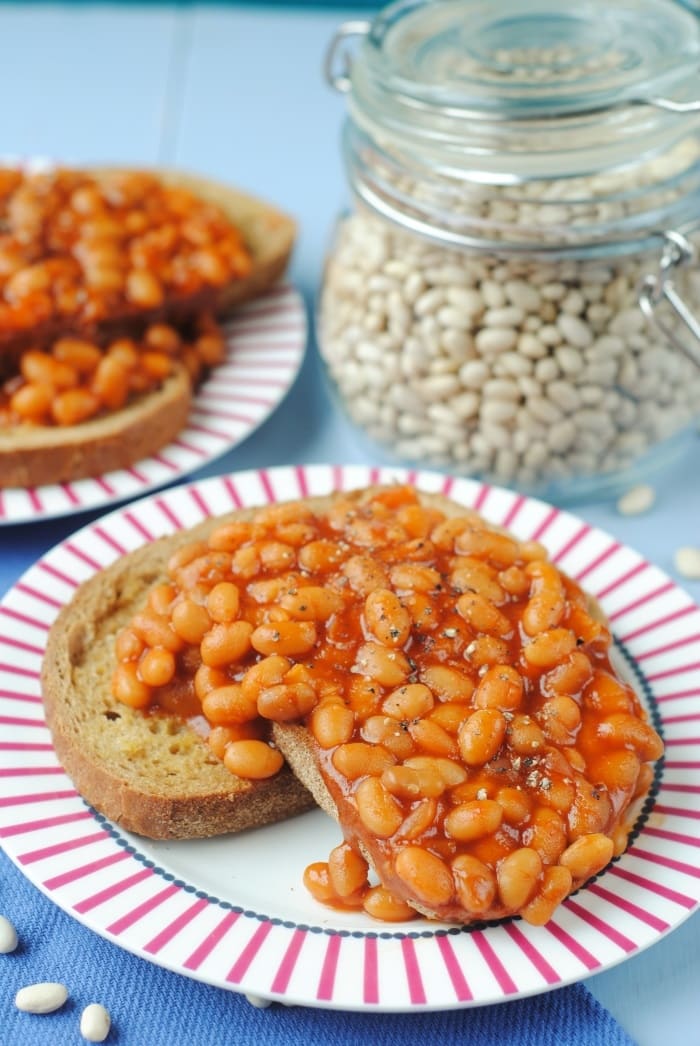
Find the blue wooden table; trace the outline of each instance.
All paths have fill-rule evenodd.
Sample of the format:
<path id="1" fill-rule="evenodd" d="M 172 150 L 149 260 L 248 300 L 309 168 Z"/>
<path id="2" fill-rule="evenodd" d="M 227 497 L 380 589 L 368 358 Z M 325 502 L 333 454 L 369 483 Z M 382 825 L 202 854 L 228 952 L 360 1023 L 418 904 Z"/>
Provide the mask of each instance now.
<path id="1" fill-rule="evenodd" d="M 0 5 L 0 97 L 0 151 L 8 155 L 45 155 L 76 163 L 105 162 L 173 165 L 215 176 L 272 200 L 298 218 L 301 232 L 290 275 L 312 308 L 333 219 L 347 198 L 338 148 L 344 104 L 322 81 L 321 65 L 325 47 L 341 19 L 366 15 L 360 8 L 321 10 L 315 7 L 220 5 L 198 7 L 175 4 L 107 6 L 16 3 Z M 700 1043 L 700 913 L 650 950 L 587 982 L 592 992 L 642 1046 Z M 311 346 L 299 379 L 281 408 L 252 438 L 200 473 L 313 461 L 366 462 L 368 452 L 334 410 L 325 389 L 315 348 Z M 586 503 L 575 508 L 582 517 L 638 550 L 674 577 L 673 552 L 681 545 L 700 545 L 700 473 L 696 459 L 666 473 L 657 484 L 658 500 L 652 511 L 641 517 L 621 517 L 612 503 Z M 73 530 L 79 521 L 68 519 L 0 530 L 0 595 L 43 552 Z M 688 592 L 700 600 L 700 583 L 685 582 Z"/>

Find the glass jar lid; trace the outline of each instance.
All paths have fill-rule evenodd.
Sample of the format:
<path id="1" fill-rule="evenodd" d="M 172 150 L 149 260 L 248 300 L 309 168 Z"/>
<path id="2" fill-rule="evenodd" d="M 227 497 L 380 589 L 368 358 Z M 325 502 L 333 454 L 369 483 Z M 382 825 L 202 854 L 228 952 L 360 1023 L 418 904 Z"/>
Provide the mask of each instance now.
<path id="1" fill-rule="evenodd" d="M 700 124 L 698 72 L 700 65 L 700 21 L 673 0 L 587 0 L 565 9 L 558 0 L 401 0 L 383 10 L 369 26 L 349 72 L 350 112 L 357 124 L 389 151 L 406 150 L 434 170 L 484 181 L 507 183 L 535 178 L 581 175 L 608 170 L 666 150 Z"/>

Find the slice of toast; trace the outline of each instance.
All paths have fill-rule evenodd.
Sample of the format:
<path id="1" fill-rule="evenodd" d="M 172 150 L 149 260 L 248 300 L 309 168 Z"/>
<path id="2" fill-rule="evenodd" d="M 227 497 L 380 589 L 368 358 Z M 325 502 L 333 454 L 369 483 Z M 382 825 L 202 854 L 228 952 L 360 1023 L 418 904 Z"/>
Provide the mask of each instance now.
<path id="1" fill-rule="evenodd" d="M 21 425 L 0 429 L 0 488 L 33 486 L 77 480 L 132 465 L 167 445 L 185 426 L 193 394 L 184 368 L 178 367 L 159 390 L 140 397 L 122 409 L 70 427 Z M 118 334 L 135 332 L 148 323 L 164 320 L 179 324 L 205 308 L 221 314 L 263 293 L 285 272 L 295 236 L 294 221 L 269 205 L 229 187 L 204 178 L 177 172 L 156 172 L 165 184 L 183 187 L 220 207 L 240 230 L 254 261 L 250 274 L 221 288 L 209 287 L 199 294 L 167 300 L 161 308 L 150 310 L 128 307 L 95 325 L 78 325 L 72 320 L 50 320 L 23 334 L 0 329 L 0 373 L 5 379 L 16 373 L 18 353 L 28 344 L 39 345 L 68 332 L 103 342 Z M 90 171 L 96 175 L 113 173 L 113 168 Z"/>
<path id="2" fill-rule="evenodd" d="M 71 602 L 60 613 L 50 632 L 42 672 L 42 687 L 47 720 L 59 760 L 83 797 L 98 811 L 128 831 L 156 839 L 205 837 L 267 824 L 293 815 L 314 806 L 311 796 L 286 766 L 274 777 L 260 781 L 244 781 L 229 772 L 190 722 L 162 713 L 148 715 L 119 703 L 111 695 L 111 678 L 115 666 L 114 637 L 145 602 L 150 588 L 165 579 L 165 566 L 174 549 L 188 539 L 204 538 L 222 520 L 209 520 L 186 534 L 171 535 L 130 553 L 82 585 Z M 246 513 L 234 513 L 230 518 L 242 518 Z"/>

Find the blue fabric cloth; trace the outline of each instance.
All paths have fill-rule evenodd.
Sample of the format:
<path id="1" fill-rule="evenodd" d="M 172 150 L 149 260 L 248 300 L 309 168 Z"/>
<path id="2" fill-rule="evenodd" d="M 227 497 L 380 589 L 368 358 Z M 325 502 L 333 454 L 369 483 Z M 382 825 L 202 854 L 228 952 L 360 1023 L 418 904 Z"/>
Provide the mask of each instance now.
<path id="1" fill-rule="evenodd" d="M 463 1046 L 628 1046 L 633 1042 L 581 984 L 497 1006 L 405 1015 L 350 1013 L 275 1005 L 262 1011 L 251 1006 L 244 997 L 188 979 L 133 956 L 78 924 L 29 884 L 0 849 L 0 911 L 16 925 L 21 941 L 18 951 L 0 957 L 0 1046 L 74 1046 L 83 1041 L 78 1030 L 81 1011 L 90 1002 L 101 1002 L 112 1014 L 113 1026 L 106 1043 L 115 1046 L 364 1046 L 423 1046 L 428 1041 Z M 16 991 L 26 984 L 55 980 L 67 984 L 70 999 L 60 1011 L 43 1016 L 20 1013 L 13 1004 Z"/>

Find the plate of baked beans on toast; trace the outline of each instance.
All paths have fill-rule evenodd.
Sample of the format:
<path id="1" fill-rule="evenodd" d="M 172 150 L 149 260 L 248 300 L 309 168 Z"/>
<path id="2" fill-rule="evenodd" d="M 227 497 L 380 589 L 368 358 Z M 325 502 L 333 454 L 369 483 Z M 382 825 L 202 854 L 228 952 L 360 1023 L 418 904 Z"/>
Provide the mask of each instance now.
<path id="1" fill-rule="evenodd" d="M 132 953 L 210 984 L 266 1000 L 333 1008 L 404 1011 L 495 1003 L 572 983 L 633 956 L 679 925 L 698 905 L 700 742 L 693 727 L 700 716 L 700 608 L 655 565 L 570 513 L 501 488 L 430 472 L 320 464 L 228 474 L 155 493 L 90 524 L 39 559 L 0 603 L 1 840 L 17 867 L 67 913 Z"/>
<path id="2" fill-rule="evenodd" d="M 140 495 L 195 471 L 241 443 L 275 410 L 299 373 L 306 342 L 306 318 L 301 296 L 283 279 L 296 235 L 295 222 L 272 205 L 209 179 L 173 170 L 148 171 L 117 168 L 67 168 L 36 161 L 0 167 L 0 525 L 27 522 L 98 508 Z"/>

